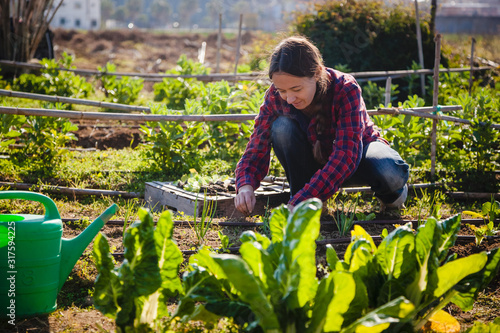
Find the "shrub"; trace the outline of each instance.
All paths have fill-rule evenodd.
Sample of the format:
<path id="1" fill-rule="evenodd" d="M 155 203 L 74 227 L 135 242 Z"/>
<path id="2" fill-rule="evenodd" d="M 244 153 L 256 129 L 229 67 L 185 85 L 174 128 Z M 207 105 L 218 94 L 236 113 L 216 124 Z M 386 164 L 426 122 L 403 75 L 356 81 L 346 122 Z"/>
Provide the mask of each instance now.
<path id="1" fill-rule="evenodd" d="M 382 1 L 374 0 L 363 1 L 347 0 L 337 1 L 329 0 L 321 4 L 314 4 L 314 13 L 308 13 L 298 14 L 293 25 L 297 32 L 308 37 L 316 44 L 323 55 L 326 66 L 333 67 L 340 64 L 348 65 L 353 71 L 384 70 L 397 70 L 411 67 L 412 61 L 418 60 L 418 53 L 416 35 L 416 22 L 414 13 L 411 9 L 399 6 L 391 7 L 384 5 Z M 422 42 L 426 67 L 434 63 L 434 42 L 427 22 L 424 17 L 421 21 Z M 446 64 L 446 58 L 441 61 Z"/>
<path id="2" fill-rule="evenodd" d="M 13 89 L 26 92 L 77 98 L 87 98 L 93 90 L 93 86 L 82 77 L 70 71 L 62 70 L 58 68 L 75 69 L 72 65 L 73 57 L 65 53 L 59 61 L 44 59 L 41 61 L 42 69 L 40 70 L 41 74 L 23 74 L 18 78 L 14 80 Z M 72 105 L 67 105 L 66 108 L 70 109 Z"/>
<path id="3" fill-rule="evenodd" d="M 131 104 L 136 101 L 139 96 L 139 94 L 143 88 L 143 79 L 139 78 L 133 78 L 128 76 L 124 76 L 118 79 L 115 75 L 104 75 L 101 77 L 102 89 L 109 100 L 114 103 Z M 104 74 L 108 73 L 112 73 L 116 71 L 116 66 L 108 62 L 104 68 L 99 66 L 98 70 Z"/>

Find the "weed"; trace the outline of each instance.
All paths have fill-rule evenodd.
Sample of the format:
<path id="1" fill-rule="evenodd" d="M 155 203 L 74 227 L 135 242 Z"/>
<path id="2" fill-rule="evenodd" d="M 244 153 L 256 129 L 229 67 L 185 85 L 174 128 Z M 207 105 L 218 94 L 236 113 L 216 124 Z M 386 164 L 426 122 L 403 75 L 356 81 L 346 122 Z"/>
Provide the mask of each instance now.
<path id="1" fill-rule="evenodd" d="M 207 200 L 206 192 L 205 190 L 204 196 L 202 212 L 200 219 L 200 221 L 197 221 L 197 217 L 198 209 L 197 211 L 198 199 L 198 195 L 196 198 L 193 216 L 193 224 L 188 222 L 190 227 L 194 232 L 198 242 L 198 245 L 202 246 L 205 242 L 205 238 L 210 228 L 216 211 L 217 205 L 217 201 L 211 201 Z"/>
<path id="2" fill-rule="evenodd" d="M 351 200 L 346 206 L 346 202 L 341 200 L 340 204 L 336 201 L 339 193 L 338 191 L 331 200 L 335 203 L 335 214 L 334 219 L 338 229 L 341 236 L 348 236 L 349 231 L 352 229 L 356 215 L 356 210 L 361 192 L 354 194 L 354 200 Z"/>
<path id="3" fill-rule="evenodd" d="M 500 202 L 496 201 L 492 197 L 490 202 L 487 202 L 482 205 L 481 213 L 477 213 L 472 211 L 464 211 L 461 213 L 484 219 L 484 225 L 478 226 L 467 224 L 467 225 L 474 233 L 476 246 L 479 246 L 483 240 L 487 236 L 494 236 L 499 232 L 499 228 L 494 226 L 494 221 L 496 217 L 500 215 Z"/>
<path id="4" fill-rule="evenodd" d="M 440 210 L 442 206 L 445 201 L 446 197 L 444 193 L 438 190 L 430 193 L 424 188 L 420 188 L 420 198 L 417 194 L 417 189 L 414 189 L 415 193 L 415 204 L 417 212 L 416 213 L 418 224 L 419 225 L 423 224 L 428 217 L 433 216 L 440 220 L 441 216 Z"/>

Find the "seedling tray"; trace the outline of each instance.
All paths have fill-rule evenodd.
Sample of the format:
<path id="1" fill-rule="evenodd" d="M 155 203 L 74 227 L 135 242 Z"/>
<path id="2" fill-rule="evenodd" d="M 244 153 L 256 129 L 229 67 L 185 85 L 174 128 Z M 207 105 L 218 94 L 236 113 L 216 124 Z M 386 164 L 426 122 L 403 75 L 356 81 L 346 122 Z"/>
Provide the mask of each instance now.
<path id="1" fill-rule="evenodd" d="M 154 181 L 145 183 L 145 200 L 149 208 L 154 211 L 161 211 L 167 209 L 175 211 L 182 212 L 187 215 L 194 215 L 196 205 L 196 216 L 202 216 L 203 203 L 205 199 L 210 206 L 215 207 L 215 217 L 224 217 L 239 218 L 244 216 L 239 211 L 235 209 L 234 203 L 235 193 L 227 192 L 223 192 L 205 196 L 203 192 L 197 193 L 186 191 L 178 187 L 172 182 L 164 182 Z M 260 187 L 255 191 L 256 197 L 256 204 L 252 215 L 259 215 L 263 216 L 273 208 L 287 202 L 290 197 L 290 192 L 288 186 L 284 183 L 280 184 L 275 182 L 262 182 Z"/>

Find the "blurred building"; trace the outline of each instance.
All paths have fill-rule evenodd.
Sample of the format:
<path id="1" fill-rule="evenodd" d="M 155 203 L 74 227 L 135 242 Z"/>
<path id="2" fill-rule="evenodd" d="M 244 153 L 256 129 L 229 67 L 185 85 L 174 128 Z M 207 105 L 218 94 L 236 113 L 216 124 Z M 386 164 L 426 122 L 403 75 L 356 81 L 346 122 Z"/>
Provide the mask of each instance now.
<path id="1" fill-rule="evenodd" d="M 438 2 L 438 6 L 436 18 L 436 30 L 441 33 L 456 33 L 479 34 L 500 34 L 500 0 L 444 0 Z"/>
<path id="2" fill-rule="evenodd" d="M 101 0 L 64 0 L 55 15 L 50 25 L 51 28 L 57 28 L 91 30 L 99 29 L 101 21 Z M 56 1 L 54 2 L 57 4 L 60 2 Z"/>

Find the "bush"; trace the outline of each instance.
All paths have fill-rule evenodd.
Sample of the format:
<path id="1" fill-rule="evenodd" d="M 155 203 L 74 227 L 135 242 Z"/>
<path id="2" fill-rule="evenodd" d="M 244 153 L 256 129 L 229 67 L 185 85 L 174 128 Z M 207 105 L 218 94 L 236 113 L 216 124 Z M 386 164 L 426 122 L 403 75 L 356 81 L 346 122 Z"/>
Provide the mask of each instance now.
<path id="1" fill-rule="evenodd" d="M 297 32 L 308 37 L 316 44 L 323 55 L 326 66 L 334 67 L 341 64 L 347 65 L 354 71 L 385 70 L 398 70 L 411 67 L 413 61 L 418 60 L 418 52 L 416 36 L 416 22 L 414 12 L 410 7 L 387 7 L 382 1 L 372 0 L 365 1 L 345 0 L 340 1 L 329 0 L 321 4 L 315 4 L 314 13 L 308 13 L 298 14 L 293 25 Z M 420 21 L 424 54 L 424 64 L 428 67 L 434 63 L 434 42 L 429 27 L 428 21 L 424 18 Z M 447 63 L 446 59 L 442 59 L 442 63 Z"/>
<path id="2" fill-rule="evenodd" d="M 72 65 L 74 58 L 66 53 L 64 53 L 61 59 L 57 62 L 52 59 L 44 59 L 40 62 L 43 67 L 40 74 L 21 74 L 19 78 L 14 80 L 13 90 L 23 91 L 25 92 L 76 98 L 87 98 L 93 92 L 93 88 L 91 84 L 87 82 L 84 78 L 70 71 L 62 70 L 58 68 L 75 69 Z M 71 109 L 71 105 L 64 105 L 65 108 Z"/>

